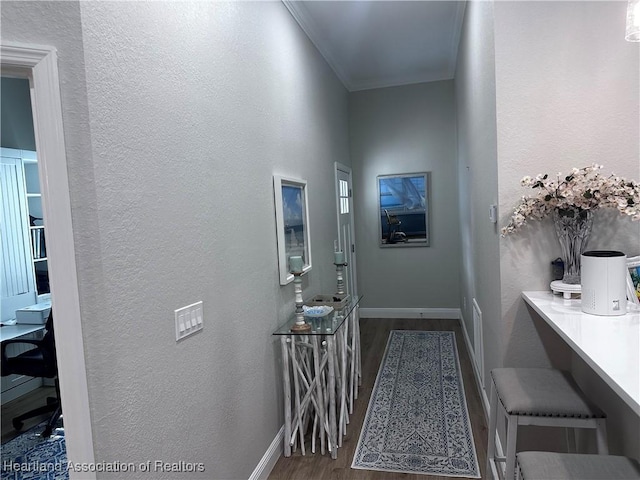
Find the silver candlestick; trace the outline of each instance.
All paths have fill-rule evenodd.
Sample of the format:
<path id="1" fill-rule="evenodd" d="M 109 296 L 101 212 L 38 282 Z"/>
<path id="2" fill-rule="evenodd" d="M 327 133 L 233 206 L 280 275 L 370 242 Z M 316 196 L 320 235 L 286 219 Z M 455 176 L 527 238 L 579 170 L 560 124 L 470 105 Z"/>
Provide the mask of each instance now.
<path id="1" fill-rule="evenodd" d="M 337 294 L 343 294 L 345 293 L 343 273 L 344 272 L 344 268 L 348 264 L 345 262 L 341 263 L 333 263 L 336 267 L 337 277 Z"/>

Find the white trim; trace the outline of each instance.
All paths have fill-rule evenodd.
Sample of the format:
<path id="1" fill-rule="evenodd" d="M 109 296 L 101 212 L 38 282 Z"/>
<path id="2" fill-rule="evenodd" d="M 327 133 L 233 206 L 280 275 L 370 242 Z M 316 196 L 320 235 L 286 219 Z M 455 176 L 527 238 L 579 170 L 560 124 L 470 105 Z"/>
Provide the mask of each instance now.
<path id="1" fill-rule="evenodd" d="M 286 252 L 287 236 L 284 223 L 284 213 L 282 193 L 282 185 L 301 188 L 304 198 L 303 214 L 304 236 L 304 253 L 305 255 L 302 273 L 306 275 L 312 268 L 311 243 L 309 208 L 309 196 L 307 182 L 306 180 L 278 175 L 273 176 L 275 210 L 279 273 L 280 285 L 287 285 L 293 281 L 294 276 L 289 270 L 289 259 Z"/>
<path id="2" fill-rule="evenodd" d="M 248 480 L 266 480 L 269 476 L 275 465 L 281 456 L 282 454 L 282 444 L 284 437 L 284 425 L 283 425 L 271 443 L 269 447 L 256 467 L 250 476 Z"/>
<path id="3" fill-rule="evenodd" d="M 461 312 L 459 308 L 361 308 L 359 310 L 361 318 L 380 318 L 384 319 L 397 318 L 413 318 L 436 319 L 461 319 Z"/>
<path id="4" fill-rule="evenodd" d="M 456 10 L 454 26 L 451 36 L 451 47 L 453 54 L 450 58 L 446 69 L 437 73 L 428 72 L 416 74 L 408 74 L 402 77 L 394 76 L 386 78 L 372 79 L 367 79 L 360 81 L 355 81 L 341 68 L 339 63 L 326 46 L 317 32 L 313 17 L 308 12 L 305 2 L 293 0 L 281 0 L 307 36 L 323 57 L 340 81 L 349 92 L 353 92 L 378 88 L 382 88 L 453 79 L 455 72 L 455 59 L 461 32 L 466 2 L 460 2 Z"/>
<path id="5" fill-rule="evenodd" d="M 447 71 L 448 72 L 442 72 L 418 74 L 409 74 L 401 77 L 397 76 L 390 78 L 367 79 L 360 81 L 350 83 L 346 85 L 349 92 L 354 92 L 373 89 L 411 85 L 421 83 L 450 80 L 454 78 L 452 73 Z"/>
<path id="6" fill-rule="evenodd" d="M 456 60 L 458 56 L 459 44 L 461 36 L 462 28 L 464 21 L 464 16 L 467 2 L 458 2 L 455 14 L 454 27 L 451 33 L 451 48 L 449 56 L 449 72 L 452 79 L 455 77 L 456 64 Z"/>
<path id="7" fill-rule="evenodd" d="M 339 199 L 339 191 L 338 180 L 339 172 L 342 172 L 348 175 L 349 181 L 349 186 L 351 190 L 350 195 L 350 209 L 351 239 L 354 250 L 349 255 L 351 261 L 349 267 L 351 269 L 348 275 L 350 275 L 352 280 L 352 292 L 347 292 L 354 296 L 358 296 L 357 279 L 357 257 L 355 223 L 355 205 L 354 207 L 355 202 L 352 194 L 353 186 L 353 175 L 351 167 L 350 167 L 338 162 L 334 162 L 334 179 L 336 191 L 336 199 Z M 336 208 L 338 237 L 338 244 L 341 245 L 341 232 L 340 209 L 339 200 L 337 200 Z"/>
<path id="8" fill-rule="evenodd" d="M 478 369 L 477 363 L 473 361 L 472 353 L 473 351 L 463 315 L 461 314 L 460 322 L 467 349 L 472 365 L 478 391 L 480 395 L 486 422 L 488 425 L 489 421 L 490 402 L 485 389 L 481 380 L 482 376 Z"/>
<path id="9" fill-rule="evenodd" d="M 308 13 L 304 2 L 289 0 L 282 0 L 282 2 L 291 14 L 307 36 L 318 50 L 330 67 L 347 90 L 351 91 L 347 75 L 340 67 L 331 54 L 330 50 L 325 48 L 314 28 L 314 23 L 312 18 Z"/>
<path id="10" fill-rule="evenodd" d="M 472 298 L 472 317 L 474 341 L 473 342 L 474 346 L 473 351 L 473 361 L 477 368 L 479 373 L 479 377 L 481 381 L 480 385 L 484 388 L 485 383 L 484 368 L 484 354 L 483 331 L 483 323 L 481 310 L 477 302 L 476 298 Z"/>
<path id="11" fill-rule="evenodd" d="M 68 460 L 74 463 L 94 463 L 93 440 L 85 362 L 70 201 L 56 50 L 52 47 L 7 43 L 3 43 L 0 48 L 0 57 L 2 66 L 25 69 L 25 76 L 31 78 L 32 109 L 42 191 L 42 198 L 48 243 L 49 272 L 52 294 L 55 304 L 55 336 L 66 347 L 57 349 L 62 406 L 65 413 L 65 435 Z M 82 478 L 91 480 L 97 478 L 95 472 L 82 472 Z M 70 479 L 80 479 L 80 473 L 70 471 Z"/>

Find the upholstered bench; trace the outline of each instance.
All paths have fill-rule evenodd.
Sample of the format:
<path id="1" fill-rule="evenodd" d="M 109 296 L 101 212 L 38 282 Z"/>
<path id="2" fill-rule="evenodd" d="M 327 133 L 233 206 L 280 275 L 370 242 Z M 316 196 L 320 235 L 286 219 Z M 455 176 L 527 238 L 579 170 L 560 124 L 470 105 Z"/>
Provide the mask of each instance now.
<path id="1" fill-rule="evenodd" d="M 515 475 L 517 429 L 519 425 L 530 425 L 572 428 L 596 428 L 598 453 L 603 454 L 608 453 L 606 434 L 606 414 L 586 397 L 568 373 L 553 369 L 537 368 L 499 368 L 491 371 L 492 384 L 491 395 L 491 406 L 487 458 L 487 472 L 493 472 L 492 465 L 496 470 L 500 467 L 497 462 L 505 462 L 505 479 L 513 479 Z M 499 413 L 506 417 L 507 434 L 506 457 L 497 457 L 495 441 L 497 420 Z M 569 450 L 575 449 L 575 445 L 569 445 Z"/>
<path id="2" fill-rule="evenodd" d="M 640 480 L 640 464 L 635 460 L 621 456 L 574 454 L 543 452 L 521 452 L 517 454 L 518 478 L 524 480 L 610 480 L 634 479 Z"/>

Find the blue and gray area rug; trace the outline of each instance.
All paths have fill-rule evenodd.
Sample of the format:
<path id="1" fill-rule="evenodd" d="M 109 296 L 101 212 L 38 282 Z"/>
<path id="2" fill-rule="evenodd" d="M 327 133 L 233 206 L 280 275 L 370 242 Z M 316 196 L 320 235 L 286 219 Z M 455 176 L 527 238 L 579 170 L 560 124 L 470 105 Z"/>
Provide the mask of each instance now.
<path id="1" fill-rule="evenodd" d="M 41 434 L 45 426 L 45 422 L 32 428 L 1 446 L 1 456 L 2 464 L 0 480 L 69 480 L 64 432 L 64 428 L 56 428 L 50 437 L 44 439 Z"/>
<path id="2" fill-rule="evenodd" d="M 382 363 L 373 390 L 351 468 L 382 471 L 476 478 L 480 477 L 470 421 L 465 399 L 454 332 L 393 330 L 390 335 Z"/>

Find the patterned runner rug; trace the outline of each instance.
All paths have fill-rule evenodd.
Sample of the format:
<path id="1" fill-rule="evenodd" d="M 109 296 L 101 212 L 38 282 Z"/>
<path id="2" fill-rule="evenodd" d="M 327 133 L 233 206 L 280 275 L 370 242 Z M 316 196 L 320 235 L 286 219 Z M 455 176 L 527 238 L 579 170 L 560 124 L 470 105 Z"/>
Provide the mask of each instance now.
<path id="1" fill-rule="evenodd" d="M 480 477 L 473 437 L 461 376 L 454 332 L 392 330 L 390 334 L 381 366 L 377 376 L 351 468 L 382 471 L 476 478 Z"/>
<path id="2" fill-rule="evenodd" d="M 44 429 L 46 421 L 30 429 L 11 440 L 1 445 L 1 456 L 2 466 L 0 480 L 69 480 L 69 474 L 67 467 L 66 447 L 65 443 L 64 430 L 61 426 L 63 421 L 59 419 L 58 426 L 54 430 L 51 436 L 47 438 L 40 436 Z"/>

